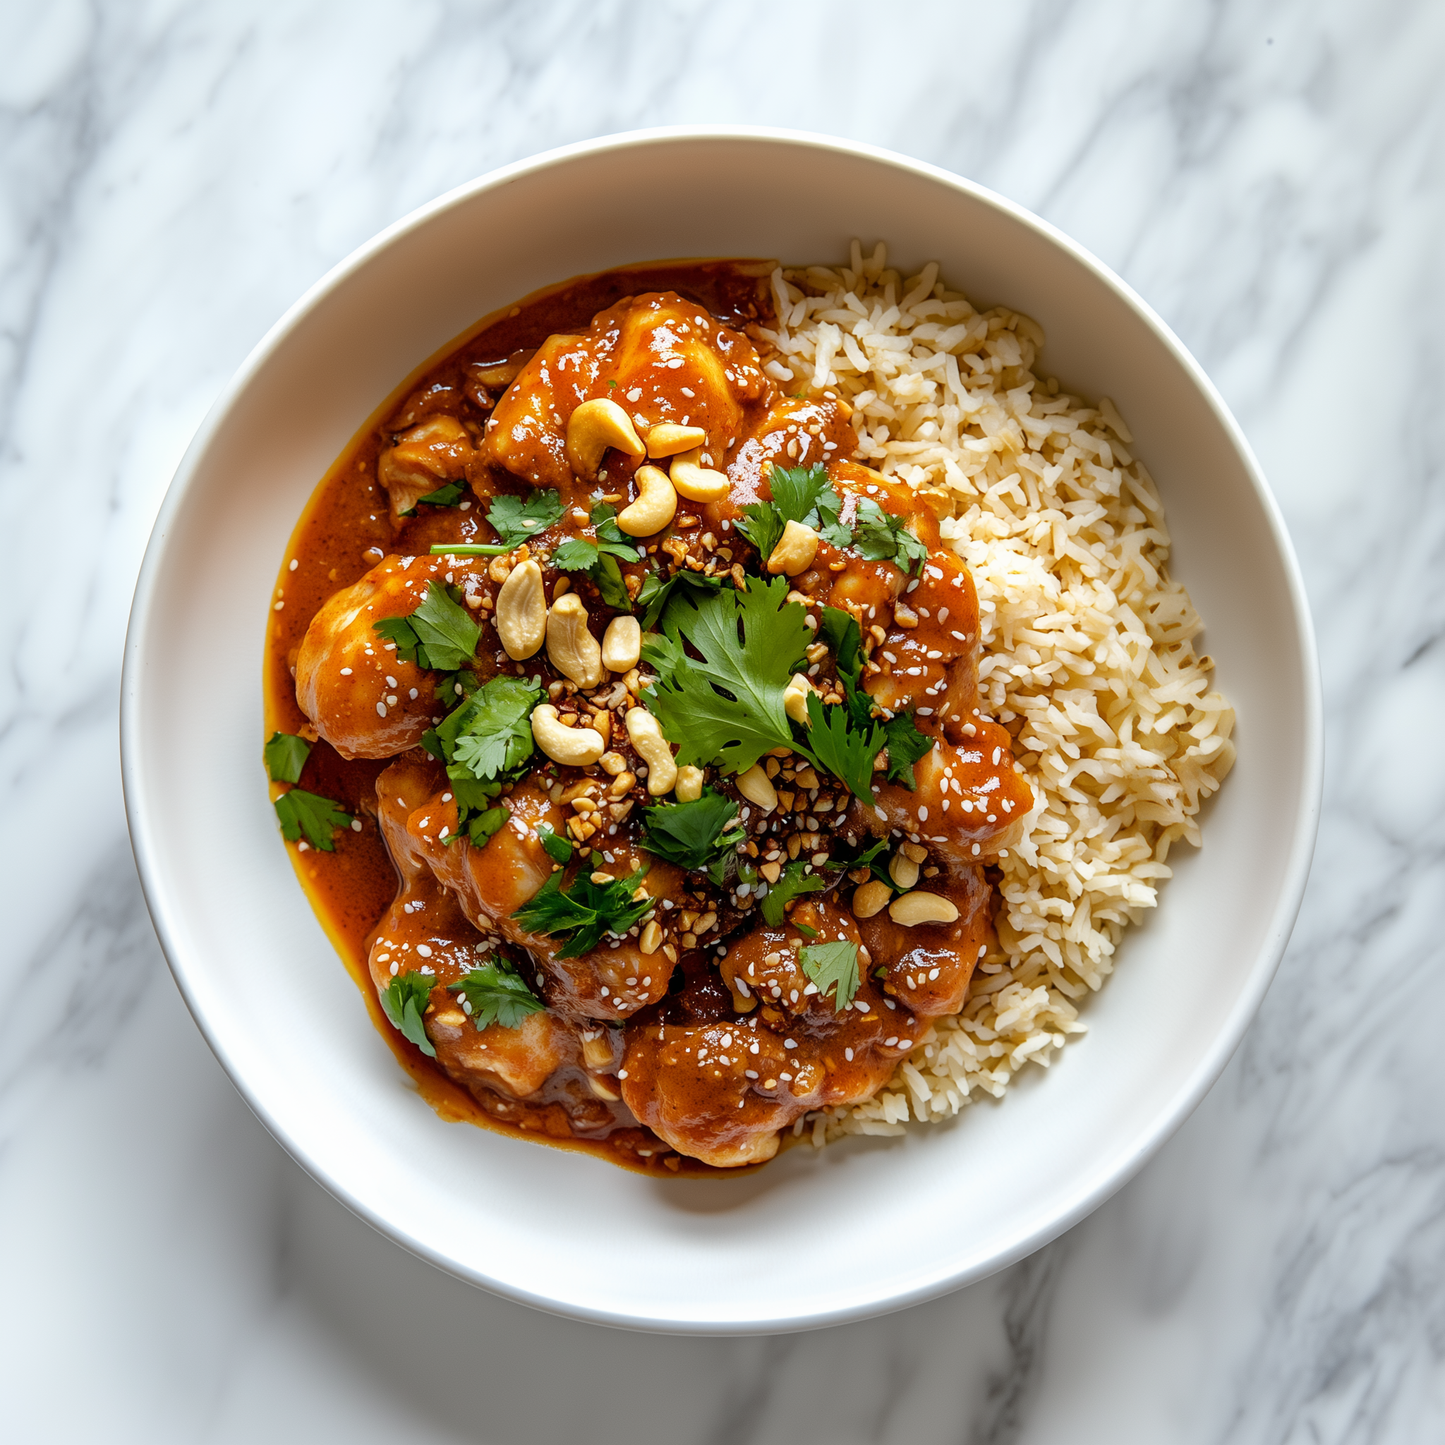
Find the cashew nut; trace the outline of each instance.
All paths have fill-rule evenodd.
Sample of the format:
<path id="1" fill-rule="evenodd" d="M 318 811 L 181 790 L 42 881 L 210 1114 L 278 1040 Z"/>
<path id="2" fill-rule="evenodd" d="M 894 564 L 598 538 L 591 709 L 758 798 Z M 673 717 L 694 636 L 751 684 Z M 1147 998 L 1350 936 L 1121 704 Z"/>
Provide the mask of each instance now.
<path id="1" fill-rule="evenodd" d="M 675 795 L 678 802 L 687 802 L 700 800 L 704 775 L 702 769 L 688 764 L 679 768 L 675 786 Z"/>
<path id="2" fill-rule="evenodd" d="M 788 717 L 806 727 L 811 727 L 807 703 L 808 696 L 817 690 L 804 673 L 797 673 L 792 676 L 784 691 L 783 698 L 784 709 Z"/>
<path id="3" fill-rule="evenodd" d="M 603 678 L 601 647 L 589 631 L 587 610 L 577 593 L 566 593 L 553 604 L 546 621 L 546 639 L 549 658 L 556 669 L 584 690 L 596 687 Z"/>
<path id="4" fill-rule="evenodd" d="M 916 891 L 902 895 L 894 900 L 889 907 L 890 918 L 896 923 L 909 927 L 926 924 L 941 923 L 947 924 L 957 920 L 960 912 L 954 903 L 937 894 Z"/>
<path id="5" fill-rule="evenodd" d="M 887 885 L 876 879 L 870 879 L 855 890 L 852 902 L 853 911 L 856 918 L 870 918 L 879 913 L 888 903 L 892 893 Z"/>
<path id="6" fill-rule="evenodd" d="M 499 637 L 508 656 L 517 662 L 531 657 L 542 647 L 547 627 L 547 606 L 542 572 L 536 561 L 528 560 L 513 567 L 503 583 L 496 597 L 495 624 Z"/>
<path id="7" fill-rule="evenodd" d="M 756 764 L 739 775 L 735 780 L 738 790 L 743 796 L 766 812 L 771 812 L 777 807 L 778 801 L 776 790 L 761 766 Z"/>
<path id="8" fill-rule="evenodd" d="M 658 796 L 671 790 L 676 782 L 678 769 L 670 746 L 664 738 L 657 720 L 645 707 L 636 706 L 628 710 L 625 721 L 632 746 L 649 766 L 648 790 L 651 795 Z"/>
<path id="9" fill-rule="evenodd" d="M 911 889 L 917 884 L 920 872 L 919 865 L 900 850 L 894 854 L 889 863 L 889 876 L 897 887 L 902 890 Z"/>
<path id="10" fill-rule="evenodd" d="M 667 475 L 655 467 L 645 465 L 638 468 L 634 477 L 639 493 L 638 498 L 617 515 L 617 524 L 624 533 L 637 537 L 648 536 L 660 531 L 672 521 L 677 508 L 677 493 Z"/>
<path id="11" fill-rule="evenodd" d="M 702 467 L 700 463 L 702 447 L 674 456 L 670 471 L 672 485 L 679 495 L 691 501 L 707 503 L 717 501 L 727 496 L 730 490 L 730 481 L 724 473 Z"/>
<path id="12" fill-rule="evenodd" d="M 819 543 L 819 536 L 812 528 L 789 519 L 781 537 L 767 560 L 767 570 L 773 574 L 784 573 L 791 577 L 805 572 L 811 565 L 816 555 Z"/>
<path id="13" fill-rule="evenodd" d="M 646 437 L 647 455 L 653 459 L 671 457 L 683 452 L 701 449 L 707 442 L 707 434 L 702 427 L 669 423 L 659 423 L 651 428 Z"/>
<path id="14" fill-rule="evenodd" d="M 611 400 L 599 398 L 582 403 L 572 413 L 567 425 L 565 453 L 568 464 L 577 475 L 591 478 L 595 476 L 604 454 L 610 446 L 632 457 L 643 457 L 645 449 L 635 430 L 631 420 L 621 406 Z"/>
<path id="15" fill-rule="evenodd" d="M 539 704 L 530 715 L 534 740 L 544 753 L 554 761 L 569 766 L 587 766 L 596 762 L 601 755 L 604 745 L 599 735 L 591 728 L 569 728 L 560 721 L 556 707 L 550 704 Z"/>
<path id="16" fill-rule="evenodd" d="M 601 654 L 604 665 L 612 672 L 624 673 L 637 665 L 640 659 L 641 637 L 641 626 L 635 617 L 626 614 L 615 617 L 607 627 L 602 641 Z"/>

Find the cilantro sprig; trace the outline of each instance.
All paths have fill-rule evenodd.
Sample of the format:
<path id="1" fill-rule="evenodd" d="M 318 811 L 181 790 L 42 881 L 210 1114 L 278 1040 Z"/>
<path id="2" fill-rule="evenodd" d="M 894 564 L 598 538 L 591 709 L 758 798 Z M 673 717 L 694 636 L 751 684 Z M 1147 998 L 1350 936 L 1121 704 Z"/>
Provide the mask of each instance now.
<path id="1" fill-rule="evenodd" d="M 552 564 L 561 570 L 586 573 L 596 585 L 605 604 L 620 611 L 631 611 L 633 605 L 617 560 L 634 563 L 641 561 L 641 554 L 628 540 L 616 523 L 616 509 L 607 503 L 598 503 L 590 512 L 596 540 L 569 538 L 560 544 L 552 555 Z"/>
<path id="2" fill-rule="evenodd" d="M 805 894 L 826 889 L 831 881 L 824 875 L 810 870 L 810 865 L 801 859 L 788 862 L 776 883 L 772 884 L 761 902 L 760 911 L 766 924 L 776 927 L 784 921 L 787 904 Z"/>
<path id="3" fill-rule="evenodd" d="M 648 570 L 636 600 L 643 613 L 641 620 L 643 632 L 652 631 L 672 596 L 680 589 L 705 593 L 717 591 L 732 579 L 726 575 L 711 575 L 680 567 L 664 582 L 656 570 Z"/>
<path id="4" fill-rule="evenodd" d="M 912 714 L 899 714 L 888 721 L 884 728 L 888 757 L 887 777 L 889 781 L 901 783 L 911 791 L 917 786 L 913 766 L 935 746 L 935 739 L 921 733 Z"/>
<path id="5" fill-rule="evenodd" d="M 813 639 L 802 605 L 786 602 L 790 579 L 782 576 L 769 582 L 754 579 L 745 590 L 721 590 L 711 595 L 675 592 L 660 617 L 663 634 L 644 643 L 643 655 L 658 675 L 648 693 L 648 703 L 669 740 L 679 745 L 678 763 L 701 766 L 716 763 L 733 772 L 744 771 L 775 746 L 797 746 L 783 702 L 783 692 Z"/>
<path id="6" fill-rule="evenodd" d="M 769 480 L 771 501 L 747 504 L 735 526 L 756 548 L 764 562 L 770 556 L 789 520 L 810 526 L 832 545 L 842 548 L 850 543 L 853 535 L 840 519 L 841 499 L 831 484 L 825 466 L 818 464 L 812 467 L 787 469 L 773 465 Z"/>
<path id="7" fill-rule="evenodd" d="M 473 846 L 481 846 L 505 824 L 509 811 L 495 802 L 504 783 L 522 767 L 535 749 L 529 716 L 541 697 L 541 689 L 522 679 L 503 674 L 479 686 L 433 730 L 423 735 L 422 746 L 447 766 L 448 779 L 458 811 L 458 829 L 447 841 L 467 835 Z"/>
<path id="8" fill-rule="evenodd" d="M 574 844 L 563 835 L 559 834 L 548 823 L 544 822 L 537 826 L 536 831 L 542 848 L 553 861 L 564 865 L 571 860 L 574 850 Z"/>
<path id="9" fill-rule="evenodd" d="M 737 825 L 739 804 L 712 789 L 706 789 L 698 799 L 688 802 L 650 807 L 644 815 L 642 844 L 648 851 L 691 872 L 708 873 L 718 883 L 728 859 L 746 836 L 744 829 Z"/>
<path id="10" fill-rule="evenodd" d="M 321 851 L 335 852 L 334 831 L 351 827 L 354 819 L 332 800 L 294 786 L 274 800 L 274 806 L 286 841 L 298 842 L 303 832 L 311 846 Z"/>
<path id="11" fill-rule="evenodd" d="M 578 957 L 595 949 L 605 933 L 620 937 L 654 908 L 657 901 L 646 895 L 633 899 L 646 870 L 640 870 L 626 877 L 596 883 L 584 864 L 564 893 L 562 873 L 552 873 L 535 896 L 510 916 L 532 933 L 564 937 L 564 943 L 557 951 L 558 958 Z"/>
<path id="12" fill-rule="evenodd" d="M 297 783 L 311 750 L 311 744 L 301 737 L 276 731 L 264 746 L 263 755 L 269 776 L 273 782 Z"/>
<path id="13" fill-rule="evenodd" d="M 493 955 L 470 971 L 462 980 L 448 985 L 449 990 L 459 994 L 464 1002 L 464 1007 L 479 1032 L 495 1022 L 505 1029 L 516 1029 L 533 1013 L 544 1011 L 545 1005 L 535 997 L 521 977 L 499 955 Z"/>
<path id="14" fill-rule="evenodd" d="M 393 1026 L 429 1057 L 435 1057 L 435 1049 L 427 1035 L 423 1021 L 431 992 L 437 981 L 433 976 L 414 971 L 396 976 L 380 994 L 383 1009 Z"/>
<path id="15" fill-rule="evenodd" d="M 416 499 L 417 504 L 426 504 L 444 507 L 457 506 L 466 494 L 466 486 L 457 482 L 449 482 L 441 487 Z M 405 515 L 414 515 L 415 506 L 412 511 Z"/>
<path id="16" fill-rule="evenodd" d="M 804 973 L 818 989 L 822 997 L 833 991 L 835 1013 L 841 1013 L 851 1005 L 860 985 L 858 970 L 859 945 L 844 941 L 805 945 L 799 952 L 799 961 Z"/>
<path id="17" fill-rule="evenodd" d="M 886 512 L 869 498 L 859 504 L 855 522 L 854 545 L 865 559 L 893 561 L 907 573 L 914 573 L 927 558 L 928 548 L 907 526 L 904 520 Z"/>
<path id="18" fill-rule="evenodd" d="M 507 548 L 514 549 L 554 525 L 562 518 L 563 506 L 560 495 L 556 490 L 532 490 L 526 500 L 509 494 L 498 495 L 493 501 L 486 512 L 487 520 Z"/>
<path id="19" fill-rule="evenodd" d="M 462 668 L 472 659 L 482 631 L 460 602 L 460 589 L 433 581 L 428 582 L 427 596 L 412 614 L 378 620 L 372 628 L 383 640 L 394 643 L 398 657 L 425 669 L 452 672 Z"/>

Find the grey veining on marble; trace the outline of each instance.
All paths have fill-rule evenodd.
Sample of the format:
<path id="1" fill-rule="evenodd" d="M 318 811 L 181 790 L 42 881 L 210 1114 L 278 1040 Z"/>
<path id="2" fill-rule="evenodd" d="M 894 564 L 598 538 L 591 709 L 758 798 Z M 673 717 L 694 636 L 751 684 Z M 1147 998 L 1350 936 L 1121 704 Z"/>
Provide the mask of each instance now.
<path id="1" fill-rule="evenodd" d="M 1441 477 L 1445 349 L 1445 7 L 1396 3 L 760 3 L 151 3 L 0 0 L 0 488 L 7 525 L 0 707 L 0 826 L 9 896 L 0 1029 L 0 1437 L 21 1442 L 469 1441 L 788 1445 L 1404 1444 L 1445 1438 L 1445 948 L 1437 916 L 1445 891 L 1445 491 Z M 188 1018 L 151 934 L 124 837 L 115 736 L 120 650 L 131 588 L 153 515 L 191 431 L 252 344 L 306 286 L 373 232 L 453 184 L 546 147 L 634 126 L 707 121 L 794 125 L 869 140 L 966 173 L 1047 216 L 1116 267 L 1168 319 L 1219 383 L 1259 453 L 1295 536 L 1319 629 L 1330 719 L 1326 812 L 1307 902 L 1278 980 L 1231 1067 L 1192 1119 L 1133 1183 L 1065 1238 L 989 1282 L 886 1319 L 798 1337 L 723 1341 L 646 1338 L 555 1320 L 471 1291 L 384 1242 L 311 1184 L 248 1115 Z"/>

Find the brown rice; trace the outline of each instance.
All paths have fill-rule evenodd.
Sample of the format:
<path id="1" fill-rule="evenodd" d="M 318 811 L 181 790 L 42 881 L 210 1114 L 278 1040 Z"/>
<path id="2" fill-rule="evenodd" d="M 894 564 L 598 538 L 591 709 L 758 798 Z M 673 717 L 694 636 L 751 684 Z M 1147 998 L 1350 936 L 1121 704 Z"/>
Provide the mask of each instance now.
<path id="1" fill-rule="evenodd" d="M 1109 398 L 1090 405 L 1032 371 L 1044 334 L 1032 319 L 999 307 L 983 313 L 939 282 L 936 263 L 909 279 L 888 268 L 883 243 L 866 257 L 855 240 L 848 267 L 774 271 L 777 356 L 767 364 L 777 380 L 832 391 L 852 405 L 862 461 L 928 492 L 944 518 L 943 534 L 973 570 L 982 621 L 980 701 L 1015 736 L 1015 750 L 1038 800 L 1024 842 L 1003 858 L 998 948 L 984 959 L 962 1014 L 939 1021 L 878 1095 L 859 1106 L 809 1115 L 794 1127 L 817 1144 L 851 1133 L 901 1134 L 905 1121 L 946 1119 L 982 1092 L 998 1098 L 1025 1062 L 1047 1065 L 1070 1036 L 1085 1031 L 1076 1004 L 1108 977 L 1123 928 L 1155 904 L 1173 842 L 1201 843 L 1196 814 L 1233 765 L 1232 708 L 1209 684 L 1212 662 L 1191 645 L 1202 624 L 1183 586 L 1167 577 L 1169 538 L 1153 481 L 1129 450 L 1133 437 Z"/>

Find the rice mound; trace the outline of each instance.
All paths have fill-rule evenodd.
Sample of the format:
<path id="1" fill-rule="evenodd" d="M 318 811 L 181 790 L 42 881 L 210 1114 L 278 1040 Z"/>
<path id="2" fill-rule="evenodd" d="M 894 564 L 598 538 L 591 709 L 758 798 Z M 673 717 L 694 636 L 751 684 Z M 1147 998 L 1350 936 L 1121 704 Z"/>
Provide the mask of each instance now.
<path id="1" fill-rule="evenodd" d="M 934 262 L 908 280 L 888 266 L 883 242 L 866 258 L 854 240 L 848 267 L 773 271 L 777 329 L 759 334 L 777 350 L 766 368 L 780 382 L 833 392 L 852 406 L 860 460 L 923 491 L 940 515 L 944 538 L 968 564 L 976 585 L 981 616 L 980 705 L 1008 728 L 1037 802 L 1023 842 L 1002 857 L 997 947 L 985 955 L 961 1014 L 938 1020 L 877 1096 L 859 1105 L 810 1114 L 793 1127 L 819 1145 L 847 1134 L 900 1134 L 909 1118 L 933 1122 L 956 1114 L 981 1092 L 998 1098 L 1026 1062 L 1047 1065 L 1071 1036 L 1086 1031 L 1075 1004 L 1107 979 L 1123 928 L 1156 904 L 1173 842 L 1201 843 L 1196 815 L 1234 763 L 1232 708 L 1209 684 L 1213 661 L 1191 645 L 1202 624 L 1183 586 L 1167 577 L 1169 538 L 1154 482 L 1128 449 L 1133 437 L 1110 400 L 1088 404 L 1032 371 L 1044 334 L 1032 319 L 1000 307 L 983 313 L 940 283 Z"/>

